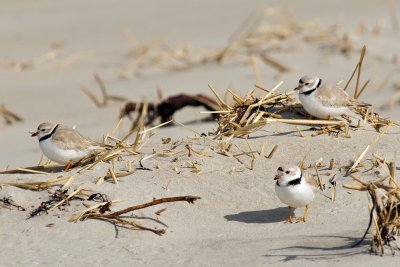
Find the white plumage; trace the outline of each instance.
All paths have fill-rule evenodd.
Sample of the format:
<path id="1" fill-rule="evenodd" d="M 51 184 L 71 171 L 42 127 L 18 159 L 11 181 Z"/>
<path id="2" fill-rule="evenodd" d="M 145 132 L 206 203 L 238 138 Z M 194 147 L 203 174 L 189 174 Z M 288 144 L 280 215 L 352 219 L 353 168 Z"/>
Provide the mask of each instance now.
<path id="1" fill-rule="evenodd" d="M 62 164 L 66 164 L 70 162 L 71 160 L 74 164 L 75 163 L 80 160 L 84 157 L 90 154 L 90 152 L 94 151 L 102 148 L 98 147 L 93 147 L 92 149 L 78 150 L 68 149 L 64 149 L 60 148 L 53 143 L 51 139 L 52 138 L 50 138 L 43 141 L 39 142 L 39 146 L 45 156 L 51 160 L 58 163 Z"/>
<path id="2" fill-rule="evenodd" d="M 298 221 L 305 221 L 309 204 L 312 202 L 315 196 L 314 190 L 316 189 L 315 181 L 311 179 L 303 173 L 299 167 L 295 166 L 291 167 L 279 167 L 277 171 L 277 175 L 275 177 L 276 182 L 275 187 L 275 191 L 278 197 L 284 204 L 288 205 L 289 209 L 289 216 L 287 222 L 293 223 L 292 216 L 292 208 L 306 207 L 304 215 Z"/>

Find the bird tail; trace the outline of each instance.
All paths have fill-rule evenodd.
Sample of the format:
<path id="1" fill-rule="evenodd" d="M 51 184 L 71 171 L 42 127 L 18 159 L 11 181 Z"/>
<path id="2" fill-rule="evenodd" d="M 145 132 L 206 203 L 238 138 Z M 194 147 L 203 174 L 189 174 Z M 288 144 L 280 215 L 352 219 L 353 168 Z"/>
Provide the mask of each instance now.
<path id="1" fill-rule="evenodd" d="M 359 102 L 358 105 L 360 107 L 368 107 L 373 106 L 371 104 L 364 102 Z"/>
<path id="2" fill-rule="evenodd" d="M 95 147 L 94 151 L 95 150 L 110 150 L 115 146 L 102 143 L 96 142 L 94 143 L 92 143 Z"/>
<path id="3" fill-rule="evenodd" d="M 365 102 L 358 100 L 354 99 L 352 102 L 353 106 L 360 107 L 368 107 L 372 106 L 372 105 L 366 102 Z"/>

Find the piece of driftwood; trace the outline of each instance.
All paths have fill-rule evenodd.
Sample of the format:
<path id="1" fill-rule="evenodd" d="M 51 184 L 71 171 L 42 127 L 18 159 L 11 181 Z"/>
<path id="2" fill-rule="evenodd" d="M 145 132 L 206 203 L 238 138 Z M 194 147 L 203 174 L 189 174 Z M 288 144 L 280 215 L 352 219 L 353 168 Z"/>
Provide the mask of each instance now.
<path id="1" fill-rule="evenodd" d="M 158 103 L 147 103 L 147 114 L 146 118 L 145 125 L 150 125 L 158 118 L 160 118 L 161 122 L 164 123 L 173 119 L 173 116 L 175 112 L 189 106 L 194 106 L 192 107 L 200 106 L 204 107 L 207 111 L 214 111 L 218 109 L 218 105 L 216 101 L 205 95 L 201 94 L 194 95 L 182 94 L 178 94 L 167 98 Z M 134 112 L 139 112 L 139 118 L 145 104 L 146 103 L 140 102 L 128 102 L 125 106 L 121 112 L 120 117 L 129 116 Z"/>
<path id="2" fill-rule="evenodd" d="M 156 199 L 155 198 L 150 202 L 129 207 L 118 211 L 112 212 L 110 208 L 113 203 L 118 201 L 109 201 L 105 199 L 106 201 L 90 208 L 70 218 L 69 222 L 76 222 L 81 221 L 87 219 L 98 219 L 110 222 L 117 226 L 121 226 L 129 228 L 135 230 L 142 230 L 149 231 L 161 236 L 161 235 L 165 234 L 165 229 L 158 229 L 146 227 L 141 225 L 134 220 L 130 220 L 126 219 L 126 214 L 137 210 L 146 208 L 152 206 L 158 205 L 163 203 L 176 202 L 187 202 L 192 205 L 196 200 L 202 199 L 197 196 L 178 196 L 176 197 L 172 197 Z"/>

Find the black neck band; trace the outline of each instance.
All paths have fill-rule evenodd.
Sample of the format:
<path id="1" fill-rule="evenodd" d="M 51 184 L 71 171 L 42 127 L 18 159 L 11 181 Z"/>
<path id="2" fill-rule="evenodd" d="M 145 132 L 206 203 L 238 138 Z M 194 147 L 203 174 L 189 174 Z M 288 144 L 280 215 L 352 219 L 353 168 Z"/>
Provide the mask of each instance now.
<path id="1" fill-rule="evenodd" d="M 300 184 L 302 179 L 302 171 L 301 174 L 299 178 L 293 180 L 288 182 L 286 186 L 292 186 Z M 277 186 L 282 186 L 279 184 L 279 180 L 276 181 Z"/>
<path id="2" fill-rule="evenodd" d="M 314 92 L 317 88 L 304 92 L 299 93 L 301 94 L 306 95 L 309 95 Z"/>
<path id="3" fill-rule="evenodd" d="M 292 186 L 300 184 L 302 179 L 302 172 L 300 176 L 300 177 L 291 181 L 287 183 L 287 186 Z"/>
<path id="4" fill-rule="evenodd" d="M 54 128 L 49 134 L 44 136 L 39 139 L 39 142 L 43 141 L 51 137 L 55 132 L 59 125 L 58 123 Z"/>

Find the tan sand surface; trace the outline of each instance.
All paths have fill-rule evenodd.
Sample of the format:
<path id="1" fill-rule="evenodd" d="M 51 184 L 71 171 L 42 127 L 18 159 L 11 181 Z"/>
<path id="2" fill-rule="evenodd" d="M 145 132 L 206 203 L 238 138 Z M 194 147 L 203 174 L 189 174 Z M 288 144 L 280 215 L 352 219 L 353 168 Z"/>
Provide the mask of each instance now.
<path id="1" fill-rule="evenodd" d="M 105 174 L 108 164 L 99 164 L 92 170 L 79 174 L 75 168 L 69 172 L 76 177 L 72 189 L 80 187 L 107 194 L 109 198 L 125 200 L 112 210 L 150 201 L 155 198 L 183 195 L 201 196 L 194 204 L 174 203 L 152 207 L 133 213 L 143 225 L 167 229 L 165 235 L 160 237 L 149 232 L 115 228 L 112 224 L 96 220 L 71 223 L 67 219 L 86 208 L 79 202 L 27 220 L 29 213 L 49 196 L 48 191 L 34 192 L 8 186 L 1 187 L 0 198 L 8 197 L 28 210 L 20 211 L 0 208 L 0 266 L 265 266 L 353 266 L 358 263 L 364 266 L 395 266 L 399 260 L 398 256 L 370 256 L 369 250 L 370 235 L 358 249 L 349 247 L 363 235 L 369 219 L 366 193 L 347 190 L 341 185 L 352 181 L 339 167 L 348 166 L 378 135 L 370 126 L 351 133 L 352 139 L 325 135 L 301 138 L 293 126 L 274 123 L 253 134 L 247 139 L 251 147 L 257 150 L 264 144 L 268 153 L 276 143 L 278 148 L 272 159 L 258 157 L 253 170 L 249 170 L 250 158 L 245 155 L 238 160 L 216 153 L 217 144 L 212 137 L 193 139 L 187 137 L 197 135 L 190 130 L 177 126 L 158 129 L 141 150 L 142 155 L 132 158 L 136 167 L 139 159 L 152 153 L 153 149 L 169 149 L 172 144 L 162 144 L 161 138 L 171 137 L 183 149 L 176 160 L 172 157 L 155 157 L 142 163 L 152 171 L 139 170 L 115 184 L 107 182 L 96 186 L 96 179 Z M 396 93 L 394 83 L 399 83 L 399 33 L 393 29 L 389 5 L 381 1 L 178 1 L 69 1 L 59 2 L 44 0 L 40 1 L 5 1 L 0 10 L 0 31 L 2 35 L 0 46 L 0 102 L 24 118 L 24 122 L 7 125 L 0 120 L 0 168 L 13 168 L 37 165 L 41 154 L 36 139 L 29 137 L 28 131 L 35 129 L 40 122 L 49 121 L 76 126 L 81 133 L 98 141 L 116 125 L 122 103 L 113 103 L 103 108 L 97 108 L 81 89 L 85 87 L 101 95 L 92 73 L 97 72 L 105 82 L 109 93 L 137 101 L 157 99 L 157 88 L 161 88 L 164 96 L 182 92 L 211 94 L 207 85 L 212 84 L 222 96 L 229 86 L 242 95 L 256 83 L 252 65 L 235 62 L 220 65 L 210 64 L 172 73 L 159 68 L 143 69 L 141 74 L 124 79 L 119 78 L 120 71 L 133 60 L 127 56 L 132 47 L 125 35 L 128 30 L 140 41 L 146 43 L 158 40 L 172 47 L 187 45 L 208 49 L 225 47 L 231 35 L 248 16 L 264 9 L 284 8 L 299 22 L 311 21 L 328 28 L 337 23 L 340 33 L 350 32 L 354 49 L 347 55 L 329 49 L 324 42 L 309 43 L 297 37 L 283 43 L 287 50 L 274 50 L 270 55 L 292 68 L 290 73 L 282 73 L 258 60 L 262 82 L 270 89 L 280 81 L 284 81 L 278 92 L 291 91 L 303 74 L 315 74 L 332 83 L 348 79 L 358 59 L 361 46 L 368 46 L 362 77 L 371 81 L 361 98 L 372 104 L 381 115 L 400 119 L 400 110 L 395 102 L 394 109 L 382 108 Z M 322 158 L 325 164 L 334 158 L 335 167 L 331 174 L 337 177 L 337 199 L 334 203 L 320 192 L 311 206 L 308 223 L 284 224 L 288 210 L 275 195 L 273 178 L 278 165 L 297 164 L 305 157 L 309 165 Z M 200 108 L 188 108 L 176 114 L 175 119 L 201 134 L 216 130 L 216 122 L 200 120 L 206 116 L 199 113 Z M 400 138 L 398 129 L 393 129 L 368 151 L 364 159 L 372 159 L 372 153 L 386 154 L 390 159 L 396 153 Z M 0 175 L 0 182 L 46 180 L 63 174 L 8 174 Z M 189 142 L 198 151 L 204 150 L 208 156 L 188 155 L 184 145 Z M 248 146 L 244 139 L 233 139 L 234 149 L 248 151 Z M 187 166 L 187 161 L 196 161 L 202 173 L 195 174 Z M 124 136 L 131 126 L 126 120 L 117 133 L 118 137 Z M 48 53 L 56 45 L 60 45 L 59 54 L 52 60 Z M 19 70 L 19 65 L 10 68 L 10 62 L 31 65 L 27 69 Z M 153 213 L 164 207 L 168 209 L 158 217 Z M 359 24 L 365 25 L 365 32 L 358 35 Z M 394 1 L 395 10 L 400 11 L 399 1 Z M 299 208 L 295 214 L 299 216 L 303 213 Z M 372 178 L 373 174 L 367 172 L 366 177 Z"/>

